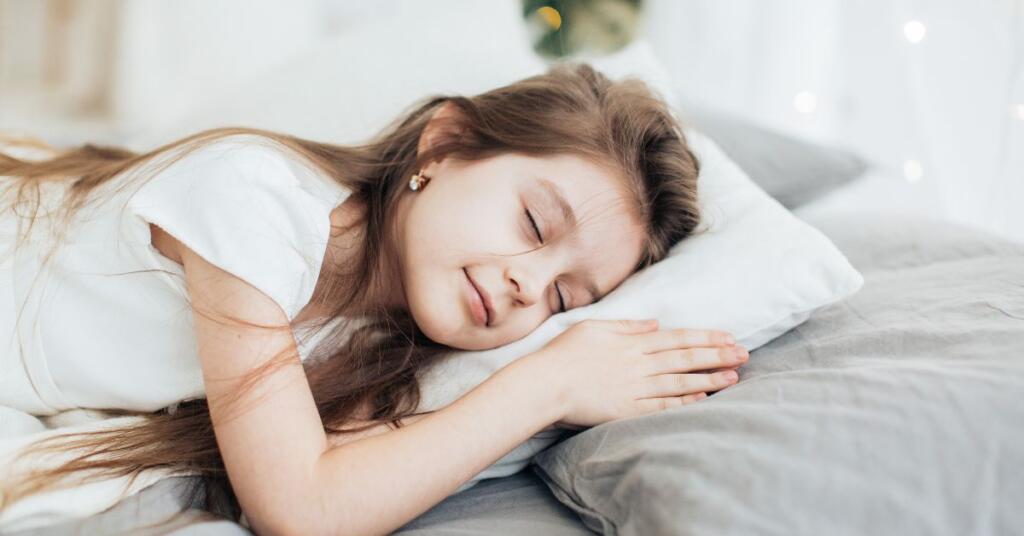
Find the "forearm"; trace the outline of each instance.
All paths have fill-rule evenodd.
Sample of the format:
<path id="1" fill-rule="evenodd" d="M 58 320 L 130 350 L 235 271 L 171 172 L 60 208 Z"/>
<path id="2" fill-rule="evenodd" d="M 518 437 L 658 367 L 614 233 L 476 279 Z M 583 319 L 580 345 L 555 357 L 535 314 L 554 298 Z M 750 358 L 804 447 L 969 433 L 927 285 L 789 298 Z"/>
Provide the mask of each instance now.
<path id="1" fill-rule="evenodd" d="M 349 443 L 396 430 L 398 426 L 391 423 L 378 420 L 365 420 L 359 421 L 351 421 L 340 428 L 344 429 L 351 428 L 358 426 L 363 426 L 369 424 L 374 424 L 367 429 L 355 432 L 332 432 L 327 435 L 328 448 L 336 448 Z M 430 413 L 424 413 L 407 416 L 401 420 L 403 427 L 427 417 Z"/>
<path id="2" fill-rule="evenodd" d="M 513 362 L 448 406 L 394 431 L 358 440 L 328 451 L 321 457 L 315 470 L 316 482 L 311 499 L 319 504 L 319 510 L 304 518 L 312 524 L 302 528 L 301 532 L 316 533 L 376 534 L 389 532 L 405 524 L 449 496 L 462 485 L 532 436 L 560 418 L 560 402 L 556 393 L 542 386 L 533 370 L 522 362 Z"/>
<path id="3" fill-rule="evenodd" d="M 529 356 L 511 363 L 449 406 L 396 431 L 362 439 L 331 449 L 284 310 L 273 299 L 239 278 L 210 263 L 182 244 L 178 248 L 184 266 L 209 412 L 221 457 L 240 505 L 256 532 L 263 534 L 294 533 L 307 534 L 384 532 L 402 525 L 454 492 L 457 488 L 543 428 L 562 418 L 562 388 L 540 387 L 536 378 L 552 377 L 536 368 L 549 361 Z"/>

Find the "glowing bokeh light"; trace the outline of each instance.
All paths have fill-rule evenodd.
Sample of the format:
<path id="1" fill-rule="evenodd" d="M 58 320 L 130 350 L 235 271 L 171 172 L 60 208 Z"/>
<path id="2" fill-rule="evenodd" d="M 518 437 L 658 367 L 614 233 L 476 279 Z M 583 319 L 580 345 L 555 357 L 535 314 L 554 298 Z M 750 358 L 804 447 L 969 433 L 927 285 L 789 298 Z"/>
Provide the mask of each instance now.
<path id="1" fill-rule="evenodd" d="M 817 104 L 817 98 L 814 93 L 806 91 L 801 91 L 794 96 L 793 103 L 794 108 L 799 112 L 805 114 L 811 114 L 816 110 Z"/>
<path id="2" fill-rule="evenodd" d="M 917 44 L 925 37 L 927 29 L 921 21 L 917 20 L 911 20 L 905 24 L 903 29 L 905 37 L 910 43 Z"/>
<path id="3" fill-rule="evenodd" d="M 903 165 L 903 172 L 905 177 L 908 182 L 918 182 L 923 176 L 923 167 L 920 161 L 910 159 L 912 160 L 906 160 Z"/>

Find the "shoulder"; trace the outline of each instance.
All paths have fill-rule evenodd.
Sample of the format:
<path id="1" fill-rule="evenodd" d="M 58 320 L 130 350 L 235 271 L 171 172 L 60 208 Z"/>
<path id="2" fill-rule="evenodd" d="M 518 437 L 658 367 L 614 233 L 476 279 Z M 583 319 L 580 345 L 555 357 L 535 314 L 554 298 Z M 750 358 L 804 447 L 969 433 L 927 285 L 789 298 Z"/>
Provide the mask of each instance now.
<path id="1" fill-rule="evenodd" d="M 270 235 L 289 242 L 320 239 L 329 227 L 329 206 L 301 187 L 300 177 L 284 150 L 267 145 L 271 140 L 252 135 L 236 135 L 213 141 L 158 163 L 130 198 L 130 204 L 136 214 L 170 231 L 163 223 L 206 234 L 228 233 L 223 237 L 241 239 L 245 235 Z M 177 236 L 186 245 L 189 237 Z"/>
<path id="2" fill-rule="evenodd" d="M 290 149 L 267 137 L 251 134 L 236 134 L 200 143 L 196 146 L 188 144 L 174 148 L 159 156 L 155 162 L 157 175 L 163 177 L 182 175 L 219 173 L 222 182 L 243 180 L 252 183 L 261 181 L 280 186 L 293 185 L 298 182 L 293 169 L 289 164 L 294 155 L 289 155 Z"/>
<path id="3" fill-rule="evenodd" d="M 162 230 L 151 237 L 174 245 L 181 258 L 185 258 L 185 248 L 217 268 L 235 276 L 273 298 L 292 319 L 308 301 L 317 281 L 330 232 L 330 207 L 300 187 L 299 177 L 284 151 L 267 144 L 268 140 L 246 135 L 218 139 L 190 151 L 153 172 L 130 198 L 133 215 Z"/>
<path id="4" fill-rule="evenodd" d="M 274 285 L 253 277 L 252 273 L 238 267 L 212 260 L 208 252 L 199 252 L 168 234 L 168 239 L 174 246 L 184 270 L 186 283 L 192 306 L 202 316 L 213 314 L 213 318 L 225 317 L 262 326 L 276 326 L 284 324 L 296 315 L 301 306 L 276 290 Z"/>

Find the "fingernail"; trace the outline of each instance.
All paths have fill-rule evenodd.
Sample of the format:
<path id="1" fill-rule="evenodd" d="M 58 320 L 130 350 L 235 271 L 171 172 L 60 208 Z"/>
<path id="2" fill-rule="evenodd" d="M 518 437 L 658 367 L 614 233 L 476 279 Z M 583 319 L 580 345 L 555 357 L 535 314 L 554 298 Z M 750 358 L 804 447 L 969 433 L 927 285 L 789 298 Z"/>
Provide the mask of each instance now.
<path id="1" fill-rule="evenodd" d="M 737 346 L 736 353 L 737 351 L 737 355 L 741 360 L 746 361 L 749 357 L 749 353 L 747 349 L 741 346 Z"/>
<path id="2" fill-rule="evenodd" d="M 733 381 L 737 379 L 738 378 L 738 374 L 734 371 L 732 370 L 728 370 L 730 371 L 723 371 L 722 376 L 725 380 L 729 381 Z"/>
<path id="3" fill-rule="evenodd" d="M 736 342 L 734 338 L 731 334 L 727 334 L 726 333 L 725 338 L 727 344 L 734 345 Z"/>

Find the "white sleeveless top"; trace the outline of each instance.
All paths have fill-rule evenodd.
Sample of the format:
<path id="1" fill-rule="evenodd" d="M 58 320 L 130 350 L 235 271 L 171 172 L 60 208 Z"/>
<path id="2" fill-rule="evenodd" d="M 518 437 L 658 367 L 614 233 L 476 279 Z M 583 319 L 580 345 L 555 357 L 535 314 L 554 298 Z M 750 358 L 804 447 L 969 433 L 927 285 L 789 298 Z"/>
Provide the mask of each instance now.
<path id="1" fill-rule="evenodd" d="M 51 218 L 41 216 L 28 241 L 11 252 L 18 218 L 9 210 L 11 177 L 5 178 L 0 219 L 0 403 L 39 416 L 75 408 L 116 408 L 153 411 L 183 400 L 205 396 L 189 300 L 182 267 L 152 247 L 149 222 L 159 226 L 213 264 L 253 285 L 276 301 L 292 320 L 308 302 L 318 279 L 330 231 L 329 212 L 352 192 L 314 169 L 297 155 L 266 138 L 245 134 L 214 140 L 161 170 L 154 166 L 176 154 L 174 150 L 143 165 L 144 182 L 128 181 L 131 170 L 96 188 L 93 203 L 82 208 L 74 217 L 52 258 L 41 269 L 42 257 L 52 245 Z M 46 199 L 52 203 L 68 182 L 47 184 Z M 306 359 L 308 349 L 300 346 L 300 355 Z"/>

